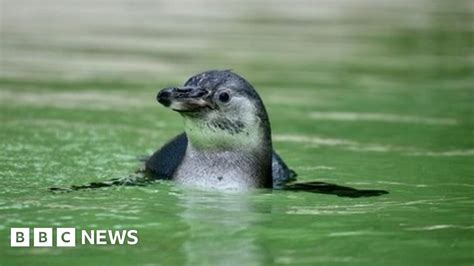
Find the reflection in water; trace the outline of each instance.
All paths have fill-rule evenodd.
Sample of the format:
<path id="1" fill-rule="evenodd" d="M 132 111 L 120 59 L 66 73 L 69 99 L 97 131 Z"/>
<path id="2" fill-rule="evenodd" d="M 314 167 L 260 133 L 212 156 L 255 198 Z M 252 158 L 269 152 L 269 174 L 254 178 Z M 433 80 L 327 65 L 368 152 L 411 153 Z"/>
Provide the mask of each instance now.
<path id="1" fill-rule="evenodd" d="M 211 192 L 195 191 L 187 191 L 179 196 L 180 202 L 184 210 L 181 214 L 183 221 L 188 225 L 189 229 L 183 248 L 187 258 L 188 265 L 223 265 L 232 262 L 238 262 L 243 265 L 247 265 L 264 264 L 267 258 L 263 248 L 259 244 L 255 228 L 262 223 L 263 217 L 256 213 L 257 206 L 252 201 L 252 193 Z"/>
<path id="2" fill-rule="evenodd" d="M 389 192 L 384 190 L 364 189 L 358 189 L 324 182 L 312 181 L 310 182 L 300 182 L 286 185 L 281 188 L 282 190 L 298 192 L 307 192 L 336 195 L 342 197 L 349 197 L 353 198 L 362 197 L 380 196 L 388 193 Z M 51 187 L 47 190 L 57 193 L 68 192 L 87 189 L 95 189 L 116 186 L 144 186 L 160 181 L 158 180 L 153 180 L 145 178 L 140 175 L 133 175 L 123 178 L 116 178 L 97 182 L 93 182 L 83 185 L 73 185 L 69 187 Z"/>
<path id="3" fill-rule="evenodd" d="M 340 197 L 349 197 L 354 198 L 363 197 L 380 196 L 388 193 L 389 192 L 384 190 L 364 189 L 359 189 L 323 182 L 312 181 L 314 182 L 295 183 L 285 186 L 284 190 L 299 192 L 307 192 L 336 195 Z"/>

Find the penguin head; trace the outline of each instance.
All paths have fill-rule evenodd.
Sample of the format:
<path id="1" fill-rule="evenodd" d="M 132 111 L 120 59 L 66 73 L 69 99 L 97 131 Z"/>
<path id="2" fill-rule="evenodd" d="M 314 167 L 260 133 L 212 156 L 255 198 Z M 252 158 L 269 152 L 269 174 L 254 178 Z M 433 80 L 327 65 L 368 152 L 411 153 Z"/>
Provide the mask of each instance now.
<path id="1" fill-rule="evenodd" d="M 191 116 L 195 117 L 204 116 L 212 112 L 219 112 L 224 115 L 227 113 L 242 113 L 247 111 L 251 111 L 250 108 L 261 109 L 263 105 L 259 96 L 250 83 L 238 75 L 228 70 L 218 71 L 214 70 L 204 72 L 191 77 L 183 86 L 166 88 L 159 91 L 157 98 L 158 102 L 167 107 L 182 114 L 184 116 Z"/>
<path id="2" fill-rule="evenodd" d="M 218 69 L 201 73 L 191 77 L 185 82 L 184 86 L 165 88 L 159 91 L 157 98 L 158 102 L 164 106 L 180 113 L 185 118 L 186 132 L 191 139 L 195 134 L 195 139 L 204 140 L 208 140 L 214 142 L 221 140 L 226 140 L 236 144 L 235 136 L 245 137 L 253 139 L 257 137 L 250 136 L 256 134 L 261 137 L 270 138 L 270 127 L 267 114 L 265 108 L 261 99 L 256 91 L 250 83 L 240 76 L 228 70 L 218 71 Z"/>

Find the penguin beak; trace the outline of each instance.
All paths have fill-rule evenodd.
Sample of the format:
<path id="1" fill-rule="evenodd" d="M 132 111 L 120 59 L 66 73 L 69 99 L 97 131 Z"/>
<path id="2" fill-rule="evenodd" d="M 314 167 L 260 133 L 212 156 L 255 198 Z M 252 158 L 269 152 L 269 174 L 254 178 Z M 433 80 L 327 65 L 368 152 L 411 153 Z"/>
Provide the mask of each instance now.
<path id="1" fill-rule="evenodd" d="M 186 86 L 188 87 L 177 87 L 165 88 L 159 91 L 157 95 L 157 101 L 163 105 L 163 106 L 168 107 L 175 111 L 182 112 L 192 112 L 197 111 L 205 107 L 212 108 L 212 104 L 208 101 L 208 97 L 210 93 L 208 90 L 198 87 Z"/>

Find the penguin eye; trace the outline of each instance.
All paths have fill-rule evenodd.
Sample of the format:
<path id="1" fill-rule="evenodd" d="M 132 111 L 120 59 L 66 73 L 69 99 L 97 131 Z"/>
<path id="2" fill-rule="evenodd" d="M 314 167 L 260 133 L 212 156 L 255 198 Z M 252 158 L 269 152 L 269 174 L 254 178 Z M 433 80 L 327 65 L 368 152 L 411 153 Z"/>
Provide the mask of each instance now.
<path id="1" fill-rule="evenodd" d="M 229 102 L 230 100 L 230 96 L 227 92 L 223 92 L 219 94 L 218 98 L 220 102 L 225 103 Z"/>

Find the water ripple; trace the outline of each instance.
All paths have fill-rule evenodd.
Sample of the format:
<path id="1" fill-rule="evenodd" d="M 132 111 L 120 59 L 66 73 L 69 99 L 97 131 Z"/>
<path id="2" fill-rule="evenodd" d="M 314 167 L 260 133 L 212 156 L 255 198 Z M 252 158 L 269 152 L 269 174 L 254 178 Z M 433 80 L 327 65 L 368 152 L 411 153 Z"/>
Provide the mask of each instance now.
<path id="1" fill-rule="evenodd" d="M 443 125 L 448 126 L 457 125 L 458 121 L 452 118 L 444 118 L 422 117 L 410 115 L 401 115 L 381 113 L 366 113 L 344 112 L 312 112 L 308 115 L 313 119 L 318 120 L 351 121 L 361 121 L 378 122 L 401 123 L 419 124 L 432 125 Z"/>
<path id="2" fill-rule="evenodd" d="M 404 230 L 415 231 L 428 231 L 446 229 L 451 229 L 453 228 L 458 229 L 462 229 L 469 230 L 474 229 L 474 225 L 463 226 L 461 225 L 443 224 L 439 224 L 441 225 L 433 225 L 421 227 L 407 228 Z"/>

